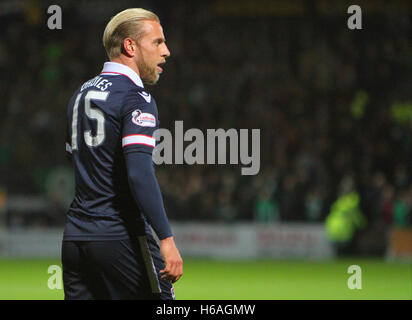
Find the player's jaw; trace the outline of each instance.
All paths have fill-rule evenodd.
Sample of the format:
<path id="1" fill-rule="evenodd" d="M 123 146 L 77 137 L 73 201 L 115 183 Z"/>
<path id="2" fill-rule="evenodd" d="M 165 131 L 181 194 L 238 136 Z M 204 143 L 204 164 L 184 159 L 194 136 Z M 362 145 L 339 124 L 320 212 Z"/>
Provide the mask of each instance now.
<path id="1" fill-rule="evenodd" d="M 160 75 L 163 71 L 162 67 L 165 63 L 165 59 L 159 62 L 155 61 L 150 63 L 143 57 L 145 56 L 141 54 L 139 59 L 136 61 L 137 65 L 142 81 L 146 84 L 152 85 L 156 84 L 159 79 Z"/>
<path id="2" fill-rule="evenodd" d="M 159 79 L 159 75 L 156 71 L 156 68 L 150 67 L 146 62 L 144 59 L 139 59 L 137 63 L 138 68 L 140 73 L 140 76 L 142 80 L 145 84 L 153 85 L 153 84 L 157 83 L 158 79 Z"/>

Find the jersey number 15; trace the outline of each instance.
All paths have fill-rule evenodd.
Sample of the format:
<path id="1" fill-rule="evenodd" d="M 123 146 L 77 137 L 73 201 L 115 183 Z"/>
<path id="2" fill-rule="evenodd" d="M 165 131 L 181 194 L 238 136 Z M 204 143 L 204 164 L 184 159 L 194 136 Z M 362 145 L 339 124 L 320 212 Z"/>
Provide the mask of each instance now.
<path id="1" fill-rule="evenodd" d="M 84 98 L 85 113 L 89 119 L 97 120 L 97 126 L 96 135 L 92 135 L 90 130 L 84 131 L 84 139 L 86 144 L 91 147 L 96 147 L 100 145 L 104 140 L 105 136 L 105 130 L 104 121 L 105 123 L 104 113 L 100 110 L 91 106 L 91 100 L 106 101 L 107 97 L 108 99 L 109 92 L 96 91 L 88 91 Z M 78 112 L 79 106 L 81 98 L 84 93 L 79 93 L 76 98 L 75 103 L 73 109 L 72 124 L 71 149 L 76 151 L 78 148 L 77 138 Z"/>

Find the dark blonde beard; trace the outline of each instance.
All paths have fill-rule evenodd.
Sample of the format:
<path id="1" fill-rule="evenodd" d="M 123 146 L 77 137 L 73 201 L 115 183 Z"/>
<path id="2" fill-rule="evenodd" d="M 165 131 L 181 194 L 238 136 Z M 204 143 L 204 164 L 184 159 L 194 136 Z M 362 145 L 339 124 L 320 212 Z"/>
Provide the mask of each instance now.
<path id="1" fill-rule="evenodd" d="M 140 58 L 137 62 L 137 66 L 140 74 L 140 76 L 144 84 L 151 85 L 153 85 L 157 83 L 159 79 L 159 75 L 156 70 L 156 67 L 152 68 L 151 69 L 145 61 L 142 54 L 140 54 L 141 60 Z"/>

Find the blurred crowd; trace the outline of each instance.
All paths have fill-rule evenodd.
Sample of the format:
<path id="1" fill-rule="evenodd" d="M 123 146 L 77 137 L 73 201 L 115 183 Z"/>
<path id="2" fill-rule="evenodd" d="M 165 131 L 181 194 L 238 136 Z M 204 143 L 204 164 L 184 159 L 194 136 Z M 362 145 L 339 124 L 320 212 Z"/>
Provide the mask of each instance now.
<path id="1" fill-rule="evenodd" d="M 308 14 L 296 17 L 227 17 L 215 14 L 212 7 L 204 5 L 198 7 L 181 3 L 152 8 L 160 16 L 171 55 L 157 86 L 148 88 L 155 98 L 159 109 L 161 127 L 174 131 L 174 121 L 183 120 L 185 129 L 198 128 L 205 132 L 209 128 L 261 128 L 260 173 L 254 176 L 241 176 L 240 165 L 160 165 L 156 169 L 169 217 L 174 220 L 253 221 L 272 224 L 281 221 L 323 221 L 337 197 L 349 185 L 360 194 L 362 211 L 370 224 L 412 225 L 412 52 L 410 43 L 412 28 L 408 15 L 394 17 L 391 13 L 364 18 L 364 30 L 352 31 L 347 28 L 345 19 Z M 64 9 L 63 30 L 48 30 L 43 18 L 40 22 L 28 14 L 3 16 L 0 22 L 3 31 L 0 37 L 1 96 L 0 121 L 0 189 L 9 194 L 45 194 L 57 201 L 59 194 L 70 195 L 70 174 L 61 174 L 61 180 L 50 184 L 50 177 L 57 170 L 71 172 L 64 152 L 67 102 L 77 87 L 100 72 L 106 57 L 101 38 L 107 20 L 89 19 L 72 8 Z"/>

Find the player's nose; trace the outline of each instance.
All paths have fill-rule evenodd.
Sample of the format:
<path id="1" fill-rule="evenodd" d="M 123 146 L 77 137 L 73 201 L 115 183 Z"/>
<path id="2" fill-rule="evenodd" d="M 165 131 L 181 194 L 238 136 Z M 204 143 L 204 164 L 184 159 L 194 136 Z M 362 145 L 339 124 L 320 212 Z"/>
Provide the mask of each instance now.
<path id="1" fill-rule="evenodd" d="M 170 52 L 166 44 L 164 44 L 162 51 L 162 57 L 166 58 L 170 56 Z"/>

